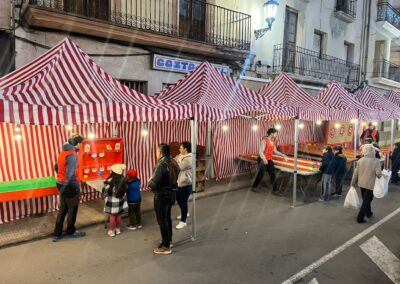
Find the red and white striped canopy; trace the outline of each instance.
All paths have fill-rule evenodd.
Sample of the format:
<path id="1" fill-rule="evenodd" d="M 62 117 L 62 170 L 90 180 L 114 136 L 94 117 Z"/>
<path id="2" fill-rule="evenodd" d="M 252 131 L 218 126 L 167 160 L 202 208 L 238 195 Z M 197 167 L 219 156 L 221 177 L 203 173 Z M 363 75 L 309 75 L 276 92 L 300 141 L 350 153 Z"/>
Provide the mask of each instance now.
<path id="1" fill-rule="evenodd" d="M 281 73 L 270 83 L 266 85 L 259 90 L 259 94 L 268 98 L 272 100 L 276 101 L 285 105 L 296 107 L 298 108 L 298 118 L 305 120 L 329 120 L 329 109 L 311 96 L 300 87 L 285 73 Z"/>
<path id="2" fill-rule="evenodd" d="M 71 39 L 67 38 L 30 63 L 0 79 L 0 122 L 6 122 L 24 124 L 50 124 L 54 125 L 94 123 L 117 121 L 154 121 L 171 120 L 188 118 L 192 116 L 190 105 L 180 105 L 155 99 L 130 89 L 113 78 L 99 66 L 75 43 Z"/>
<path id="3" fill-rule="evenodd" d="M 388 120 L 398 118 L 400 113 L 400 108 L 380 94 L 373 88 L 369 86 L 365 86 L 365 87 L 355 93 L 355 98 L 362 103 L 367 106 L 379 112 L 381 120 Z"/>
<path id="4" fill-rule="evenodd" d="M 370 108 L 369 108 L 355 99 L 352 94 L 348 92 L 345 88 L 335 81 L 331 81 L 317 96 L 317 100 L 331 108 L 331 114 L 333 120 L 349 120 L 353 119 L 372 120 L 379 120 L 379 112 Z"/>
<path id="5" fill-rule="evenodd" d="M 387 92 L 384 96 L 387 100 L 391 102 L 397 106 L 400 107 L 400 93 L 398 93 L 394 91 L 391 91 Z"/>
<path id="6" fill-rule="evenodd" d="M 291 117 L 296 116 L 295 108 L 286 106 L 258 95 L 257 93 L 245 87 L 220 71 L 208 62 L 203 62 L 193 71 L 187 74 L 176 83 L 155 94 L 155 97 L 179 103 L 189 103 L 194 106 L 195 114 L 199 121 L 214 120 L 221 120 L 230 118 L 245 114 L 255 110 L 259 110 L 267 114 Z"/>

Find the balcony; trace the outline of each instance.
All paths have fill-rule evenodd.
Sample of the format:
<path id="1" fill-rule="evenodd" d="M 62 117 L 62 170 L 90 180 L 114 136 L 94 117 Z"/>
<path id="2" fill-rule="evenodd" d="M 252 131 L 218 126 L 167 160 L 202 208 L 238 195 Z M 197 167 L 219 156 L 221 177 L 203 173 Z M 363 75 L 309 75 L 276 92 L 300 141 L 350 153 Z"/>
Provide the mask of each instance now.
<path id="1" fill-rule="evenodd" d="M 381 59 L 374 61 L 374 66 L 372 79 L 373 83 L 389 86 L 395 87 L 399 87 L 400 85 L 400 66 L 393 63 L 387 60 Z"/>
<path id="2" fill-rule="evenodd" d="M 249 53 L 252 32 L 251 27 L 251 16 L 208 3 L 203 0 L 30 0 L 30 4 L 25 12 L 25 17 L 29 25 L 44 28 L 51 28 L 137 43 L 140 44 L 166 48 L 217 57 L 221 56 L 244 57 Z"/>
<path id="3" fill-rule="evenodd" d="M 388 36 L 390 38 L 396 38 L 400 37 L 400 11 L 395 8 L 390 4 L 386 2 L 382 3 L 378 3 L 377 16 L 377 26 L 380 28 L 384 35 Z"/>
<path id="4" fill-rule="evenodd" d="M 287 44 L 274 45 L 273 66 L 273 72 L 285 72 L 290 73 L 304 77 L 309 77 L 321 80 L 336 80 L 336 81 L 351 85 L 357 85 L 359 82 L 359 76 L 360 66 L 356 64 L 334 57 L 323 54 L 286 43 Z"/>
<path id="5" fill-rule="evenodd" d="M 336 17 L 348 23 L 350 23 L 354 22 L 356 18 L 357 6 L 357 0 L 337 0 L 336 3 L 334 14 Z"/>

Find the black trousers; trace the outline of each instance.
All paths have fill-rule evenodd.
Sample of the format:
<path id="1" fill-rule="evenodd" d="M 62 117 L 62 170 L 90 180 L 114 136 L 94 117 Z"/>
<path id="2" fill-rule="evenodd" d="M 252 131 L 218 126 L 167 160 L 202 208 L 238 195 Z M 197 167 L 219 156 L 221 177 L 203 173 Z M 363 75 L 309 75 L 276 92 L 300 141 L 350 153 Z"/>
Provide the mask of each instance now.
<path id="1" fill-rule="evenodd" d="M 278 190 L 276 183 L 276 177 L 274 163 L 272 160 L 269 160 L 267 165 L 265 165 L 262 159 L 258 157 L 258 170 L 253 182 L 252 187 L 255 188 L 258 186 L 262 179 L 266 171 L 267 171 L 270 177 L 271 183 L 273 188 L 273 192 Z"/>
<path id="2" fill-rule="evenodd" d="M 172 240 L 172 228 L 171 209 L 175 202 L 176 198 L 176 193 L 171 193 L 167 195 L 160 195 L 162 196 L 156 194 L 154 197 L 154 207 L 158 224 L 159 224 L 162 240 L 162 246 L 169 248 L 170 244 Z"/>
<path id="3" fill-rule="evenodd" d="M 341 196 L 342 192 L 344 180 L 344 176 L 345 178 L 344 174 L 342 175 L 335 175 L 335 184 L 336 192 L 334 193 L 339 194 L 340 194 Z"/>
<path id="4" fill-rule="evenodd" d="M 128 210 L 130 221 L 130 225 L 133 226 L 141 225 L 141 209 L 140 211 L 141 203 L 139 202 L 137 203 L 128 203 Z"/>
<path id="5" fill-rule="evenodd" d="M 189 186 L 186 186 L 178 188 L 178 190 L 176 194 L 177 202 L 181 210 L 181 220 L 182 222 L 186 222 L 188 210 L 188 201 L 189 197 L 192 192 L 192 185 L 187 185 Z"/>
<path id="6" fill-rule="evenodd" d="M 75 226 L 77 215 L 79 203 L 79 191 L 73 188 L 66 188 L 70 185 L 62 185 L 57 183 L 57 188 L 59 189 L 60 193 L 59 197 L 60 201 L 59 211 L 58 214 L 54 231 L 54 236 L 62 237 L 62 234 L 64 221 L 66 216 L 68 215 L 67 220 L 67 227 L 66 234 L 74 234 L 76 230 Z M 69 192 L 73 191 L 76 193 L 72 196 L 68 195 L 68 197 L 62 194 L 65 190 L 69 190 Z"/>
<path id="7" fill-rule="evenodd" d="M 362 196 L 363 200 L 359 213 L 357 217 L 357 221 L 361 221 L 364 220 L 365 216 L 369 217 L 372 216 L 371 205 L 371 203 L 373 199 L 373 192 L 374 191 L 363 188 L 361 188 Z"/>

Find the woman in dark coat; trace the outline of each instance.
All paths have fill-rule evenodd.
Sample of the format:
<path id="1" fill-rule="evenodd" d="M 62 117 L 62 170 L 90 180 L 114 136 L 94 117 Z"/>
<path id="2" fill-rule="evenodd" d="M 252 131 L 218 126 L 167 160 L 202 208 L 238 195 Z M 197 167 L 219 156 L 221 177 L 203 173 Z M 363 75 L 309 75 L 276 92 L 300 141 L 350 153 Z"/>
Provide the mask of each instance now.
<path id="1" fill-rule="evenodd" d="M 393 152 L 390 157 L 392 164 L 392 165 L 391 172 L 392 170 L 391 181 L 393 183 L 400 183 L 400 180 L 398 172 L 400 169 L 400 142 L 396 142 L 398 143 L 395 143 L 395 147 Z"/>

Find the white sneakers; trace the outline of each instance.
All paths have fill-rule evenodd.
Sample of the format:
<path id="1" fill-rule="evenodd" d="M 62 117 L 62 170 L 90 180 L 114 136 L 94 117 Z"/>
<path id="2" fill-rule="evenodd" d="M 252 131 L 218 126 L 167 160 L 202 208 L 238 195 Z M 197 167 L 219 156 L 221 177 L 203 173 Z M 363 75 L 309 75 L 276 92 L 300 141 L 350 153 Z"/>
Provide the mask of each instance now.
<path id="1" fill-rule="evenodd" d="M 180 220 L 181 219 L 181 215 L 179 215 L 178 217 L 177 215 L 177 220 Z M 188 218 L 190 215 L 188 211 L 187 216 Z"/>
<path id="2" fill-rule="evenodd" d="M 108 235 L 111 237 L 115 237 L 116 235 L 120 235 L 121 233 L 120 229 L 115 229 L 115 232 L 114 230 L 110 230 L 108 231 Z"/>
<path id="3" fill-rule="evenodd" d="M 187 226 L 187 223 L 181 221 L 177 224 L 176 229 L 180 230 L 178 229 L 182 229 Z"/>

